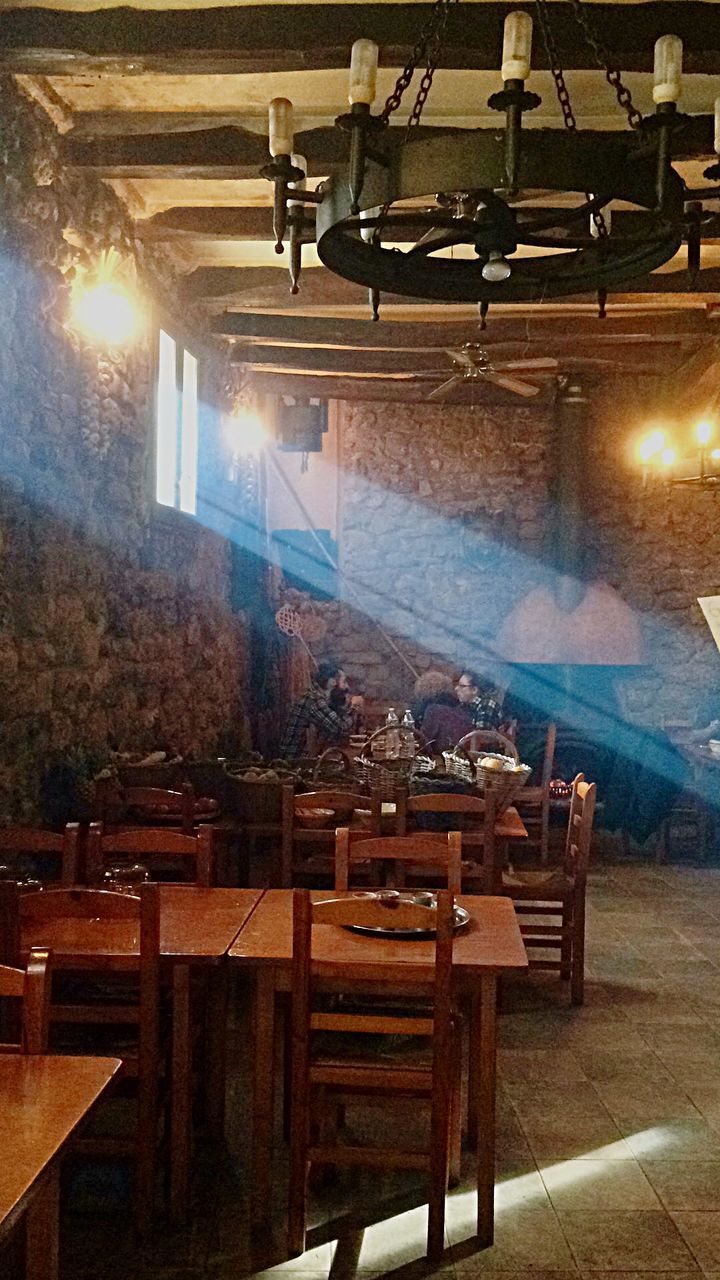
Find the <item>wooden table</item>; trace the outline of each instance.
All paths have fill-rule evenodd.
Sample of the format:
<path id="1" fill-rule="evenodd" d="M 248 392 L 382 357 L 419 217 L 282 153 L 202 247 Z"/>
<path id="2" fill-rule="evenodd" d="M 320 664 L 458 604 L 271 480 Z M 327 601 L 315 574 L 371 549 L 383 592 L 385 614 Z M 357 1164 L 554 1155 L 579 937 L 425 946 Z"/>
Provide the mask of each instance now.
<path id="1" fill-rule="evenodd" d="M 528 961 L 511 900 L 505 897 L 464 896 L 456 900 L 470 912 L 470 925 L 456 935 L 452 958 L 456 979 L 474 1014 L 471 1023 L 471 1063 L 469 1092 L 478 1128 L 478 1236 L 483 1246 L 492 1243 L 494 1210 L 497 977 L 506 972 L 527 970 Z M 271 1180 L 274 1096 L 275 993 L 289 990 L 292 947 L 292 890 L 268 890 L 231 947 L 227 957 L 232 965 L 248 967 L 254 977 L 252 1013 L 254 1034 L 252 1167 L 253 1181 L 252 1220 L 259 1225 L 266 1216 L 272 1193 Z M 355 981 L 386 987 L 403 994 L 422 994 L 433 981 L 434 942 L 376 939 L 329 926 L 318 929 L 316 956 L 322 960 L 324 947 L 335 962 L 347 964 Z M 336 896 L 330 891 L 312 893 L 315 900 Z"/>
<path id="2" fill-rule="evenodd" d="M 59 1249 L 58 1228 L 59 1190 L 59 1163 L 69 1140 L 107 1088 L 121 1066 L 118 1059 L 106 1058 L 25 1055 L 0 1055 L 0 1240 L 11 1231 L 23 1214 L 26 1218 L 26 1280 L 55 1280 L 58 1274 Z"/>
<path id="3" fill-rule="evenodd" d="M 227 1001 L 227 973 L 222 961 L 236 937 L 254 911 L 264 892 L 260 889 L 211 889 L 180 885 L 164 885 L 160 891 L 160 939 L 163 967 L 170 968 L 173 993 L 172 1050 L 170 1199 L 172 1216 L 179 1221 L 187 1210 L 191 1141 L 192 1065 L 190 972 L 197 967 L 212 970 L 213 979 L 208 986 L 205 1086 L 209 1127 L 218 1135 L 223 1129 L 225 1084 L 224 1072 Z M 85 921 L 72 919 L 24 930 L 21 945 L 24 955 L 32 946 L 45 945 L 52 949 L 54 968 L 87 969 L 122 967 L 123 957 L 138 951 L 139 940 L 136 930 L 125 921 Z"/>

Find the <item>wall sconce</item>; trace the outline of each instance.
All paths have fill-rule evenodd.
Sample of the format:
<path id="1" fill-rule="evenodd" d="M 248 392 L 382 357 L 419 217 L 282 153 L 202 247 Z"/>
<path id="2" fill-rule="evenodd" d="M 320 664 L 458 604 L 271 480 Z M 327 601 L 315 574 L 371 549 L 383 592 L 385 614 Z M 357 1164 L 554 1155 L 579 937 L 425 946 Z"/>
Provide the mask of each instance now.
<path id="1" fill-rule="evenodd" d="M 134 265 L 123 260 L 114 248 L 101 253 L 96 265 L 80 262 L 76 264 L 71 286 L 69 326 L 94 345 L 110 348 L 124 347 L 135 341 L 143 332 L 144 320 L 136 290 Z"/>
<path id="2" fill-rule="evenodd" d="M 680 486 L 704 489 L 716 489 L 720 483 L 720 448 L 711 448 L 716 429 L 713 419 L 704 418 L 696 424 L 693 431 L 692 448 L 681 454 L 667 438 L 664 431 L 656 428 L 637 444 L 637 458 L 641 465 L 644 486 L 652 476 L 671 486 Z"/>

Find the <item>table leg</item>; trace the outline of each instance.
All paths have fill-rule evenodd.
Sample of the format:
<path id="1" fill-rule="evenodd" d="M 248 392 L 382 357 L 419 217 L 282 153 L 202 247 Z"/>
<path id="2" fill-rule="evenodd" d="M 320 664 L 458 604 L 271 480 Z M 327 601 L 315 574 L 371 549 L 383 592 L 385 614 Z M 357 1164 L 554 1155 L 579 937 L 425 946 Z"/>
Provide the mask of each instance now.
<path id="1" fill-rule="evenodd" d="M 479 990 L 474 990 L 469 998 L 468 1017 L 468 1046 L 467 1123 L 467 1145 L 470 1150 L 476 1150 L 478 1141 L 478 1116 L 481 1087 L 480 1054 L 481 1033 L 480 1028 L 480 1007 L 481 999 Z"/>
<path id="2" fill-rule="evenodd" d="M 207 995 L 206 1038 L 206 1114 L 209 1131 L 218 1139 L 222 1139 L 224 1128 L 226 1081 L 226 1048 L 228 993 L 228 970 L 222 965 L 211 972 Z"/>
<path id="3" fill-rule="evenodd" d="M 57 1280 L 59 1272 L 59 1168 L 54 1166 L 35 1195 L 26 1212 L 26 1280 Z"/>
<path id="4" fill-rule="evenodd" d="M 497 980 L 495 974 L 484 974 L 481 979 L 479 1030 L 479 1043 L 474 1046 L 479 1058 L 477 1178 L 478 1196 L 478 1211 L 477 1232 L 479 1243 L 484 1247 L 493 1243 L 494 1221 L 495 1143 L 496 1111 L 496 1018 Z"/>
<path id="5" fill-rule="evenodd" d="M 188 965 L 175 965 L 173 972 L 170 1147 L 171 1151 L 170 1186 L 170 1211 L 172 1220 L 177 1223 L 185 1219 L 188 1209 L 191 1139 L 192 1091 L 192 1059 L 190 969 Z"/>
<path id="6" fill-rule="evenodd" d="M 272 969 L 261 969 L 254 975 L 253 1004 L 252 1016 L 254 1033 L 252 1098 L 253 1102 L 252 1145 L 252 1164 L 251 1175 L 253 1186 L 251 1210 L 252 1224 L 257 1227 L 267 1223 L 271 1200 L 274 1109 L 275 976 Z"/>

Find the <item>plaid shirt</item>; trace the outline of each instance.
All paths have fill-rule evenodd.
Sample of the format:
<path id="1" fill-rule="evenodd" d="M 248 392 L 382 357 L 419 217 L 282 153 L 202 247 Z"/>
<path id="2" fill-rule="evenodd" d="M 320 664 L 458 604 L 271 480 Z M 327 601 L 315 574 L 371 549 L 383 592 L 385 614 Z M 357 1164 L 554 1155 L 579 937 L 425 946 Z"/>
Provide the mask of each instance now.
<path id="1" fill-rule="evenodd" d="M 480 694 L 464 707 L 471 715 L 474 729 L 498 729 L 503 720 L 502 708 L 496 699 L 489 694 Z"/>
<path id="2" fill-rule="evenodd" d="M 347 737 L 352 728 L 353 718 L 350 707 L 340 713 L 333 710 L 325 693 L 315 686 L 311 686 L 305 694 L 295 703 L 291 709 L 280 749 L 280 755 L 287 759 L 297 758 L 303 754 L 307 730 L 312 726 L 316 727 L 322 740 L 329 744 L 337 744 Z"/>

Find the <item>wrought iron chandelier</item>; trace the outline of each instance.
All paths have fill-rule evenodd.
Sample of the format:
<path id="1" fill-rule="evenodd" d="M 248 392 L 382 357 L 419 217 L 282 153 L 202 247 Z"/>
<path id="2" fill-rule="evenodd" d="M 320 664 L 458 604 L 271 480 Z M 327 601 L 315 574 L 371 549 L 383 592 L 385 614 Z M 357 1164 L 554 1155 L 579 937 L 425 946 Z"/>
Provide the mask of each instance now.
<path id="1" fill-rule="evenodd" d="M 628 131 L 606 132 L 578 129 L 554 37 L 548 0 L 535 0 L 535 12 L 563 114 L 564 129 L 522 130 L 524 115 L 540 106 L 541 98 L 526 89 L 531 63 L 533 20 L 526 10 L 511 11 L 505 19 L 500 90 L 489 98 L 488 107 L 504 115 L 504 129 L 418 129 L 441 55 L 443 34 L 453 0 L 435 0 L 411 56 L 379 114 L 373 114 L 379 47 L 367 38 L 354 42 L 351 58 L 348 111 L 335 124 L 349 135 L 347 172 L 323 181 L 315 191 L 306 190 L 307 161 L 294 152 L 292 104 L 282 97 L 271 101 L 269 127 L 270 162 L 260 173 L 274 183 L 274 232 L 278 254 L 287 235 L 292 293 L 298 291 L 302 245 L 314 234 L 305 206 L 316 204 L 315 236 L 319 258 L 332 272 L 367 287 L 375 320 L 381 292 L 458 303 L 478 302 L 482 323 L 490 304 L 534 301 L 594 291 L 603 317 L 608 289 L 649 272 L 671 259 L 685 241 L 691 274 L 699 269 L 704 198 L 720 196 L 720 186 L 691 192 L 673 167 L 674 140 L 692 131 L 692 141 L 683 138 L 684 153 L 708 151 L 713 119 L 687 117 L 676 108 L 681 91 L 682 43 L 675 35 L 662 36 L 655 44 L 653 115 L 643 118 L 599 38 L 582 0 L 568 0 L 578 26 L 627 117 Z M 388 128 L 418 68 L 423 70 L 406 128 Z M 613 201 L 635 214 L 616 230 L 611 214 Z M 720 97 L 715 104 L 715 152 L 720 157 Z M 552 197 L 557 193 L 559 208 L 538 207 L 537 196 Z M 720 162 L 704 171 L 710 181 L 720 179 Z M 470 256 L 452 256 L 462 245 Z"/>

